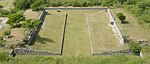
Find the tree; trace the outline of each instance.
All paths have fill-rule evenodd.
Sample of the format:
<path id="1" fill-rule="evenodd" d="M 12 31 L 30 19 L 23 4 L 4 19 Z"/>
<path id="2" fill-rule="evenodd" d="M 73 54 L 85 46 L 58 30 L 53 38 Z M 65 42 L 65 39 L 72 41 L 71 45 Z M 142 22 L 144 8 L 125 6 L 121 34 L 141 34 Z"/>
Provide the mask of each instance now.
<path id="1" fill-rule="evenodd" d="M 29 30 L 37 30 L 37 26 L 42 22 L 37 21 L 39 20 L 25 19 L 27 20 L 23 21 L 22 27 L 23 27 Z"/>
<path id="2" fill-rule="evenodd" d="M 8 16 L 9 20 L 7 21 L 7 25 L 8 24 L 13 27 L 14 27 L 20 24 L 21 21 L 25 20 L 25 18 L 22 13 L 14 13 L 16 14 L 12 14 Z"/>
<path id="3" fill-rule="evenodd" d="M 49 3 L 50 5 L 49 0 L 36 0 L 30 5 L 30 9 L 31 8 L 36 11 L 37 10 L 43 10 L 44 8 L 45 7 L 49 5 Z M 58 2 L 57 4 L 59 4 Z"/>
<path id="4" fill-rule="evenodd" d="M 112 6 L 114 1 L 112 0 L 102 0 L 102 5 L 105 6 Z"/>
<path id="5" fill-rule="evenodd" d="M 117 17 L 121 20 L 121 23 L 124 23 L 124 20 L 127 18 L 122 14 L 124 13 L 117 13 Z"/>
<path id="6" fill-rule="evenodd" d="M 25 9 L 29 8 L 29 6 L 27 2 L 29 1 L 27 0 L 16 0 L 16 3 L 15 1 L 14 6 L 20 10 L 27 10 Z"/>

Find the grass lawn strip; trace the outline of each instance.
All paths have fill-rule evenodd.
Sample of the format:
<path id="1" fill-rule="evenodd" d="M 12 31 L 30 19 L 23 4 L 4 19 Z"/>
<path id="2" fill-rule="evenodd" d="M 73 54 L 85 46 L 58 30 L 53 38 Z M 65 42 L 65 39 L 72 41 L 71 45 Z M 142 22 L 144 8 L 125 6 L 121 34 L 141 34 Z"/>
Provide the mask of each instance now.
<path id="1" fill-rule="evenodd" d="M 56 13 L 52 11 L 53 12 L 48 12 L 48 14 L 47 14 L 45 19 L 44 22 L 44 23 L 38 37 L 36 43 L 35 41 L 35 45 L 31 46 L 32 49 L 39 50 L 43 50 L 52 52 L 56 52 L 56 53 L 60 52 L 61 42 L 61 40 L 63 29 L 64 20 L 65 14 L 62 14 Z"/>
<path id="2" fill-rule="evenodd" d="M 88 14 L 89 23 L 91 36 L 92 40 L 93 48 L 94 52 L 101 52 L 105 51 L 118 50 L 122 48 L 122 45 L 120 45 L 115 37 L 113 32 L 111 31 L 111 27 L 110 27 L 108 22 L 109 20 L 108 19 L 105 11 L 98 11 L 100 12 L 92 13 L 93 14 Z"/>

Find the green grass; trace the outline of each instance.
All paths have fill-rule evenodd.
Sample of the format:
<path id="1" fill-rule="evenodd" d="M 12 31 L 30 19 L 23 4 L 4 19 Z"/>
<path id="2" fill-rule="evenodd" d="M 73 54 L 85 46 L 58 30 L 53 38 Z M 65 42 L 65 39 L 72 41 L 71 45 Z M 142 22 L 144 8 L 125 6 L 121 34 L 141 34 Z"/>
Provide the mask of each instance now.
<path id="1" fill-rule="evenodd" d="M 79 54 L 89 55 L 91 54 L 89 42 L 87 30 L 85 15 L 86 12 L 91 12 L 89 11 L 64 11 L 68 13 L 68 17 L 66 31 L 65 40 L 64 51 L 64 55 L 70 55 L 68 56 L 73 55 L 81 55 Z"/>
<path id="2" fill-rule="evenodd" d="M 15 64 L 150 64 L 150 57 L 143 58 L 135 57 L 136 56 L 121 55 L 105 56 L 100 56 L 86 57 L 82 55 L 78 56 L 64 57 L 58 57 L 54 56 L 56 57 L 48 56 L 32 55 L 25 55 L 21 56 L 23 55 L 19 55 L 17 56 L 8 62 L 7 61 L 3 62 L 0 62 L 2 64 L 10 64 L 8 63 Z"/>
<path id="3" fill-rule="evenodd" d="M 127 47 L 125 45 L 121 45 L 118 41 L 118 40 L 115 36 L 115 35 L 112 31 L 111 27 L 108 25 L 110 25 L 109 20 L 109 18 L 107 18 L 107 13 L 104 11 L 100 11 L 100 12 L 89 14 L 88 15 L 90 29 L 92 44 L 93 42 L 93 48 L 94 52 L 100 52 L 104 51 L 119 50 Z"/>
<path id="4" fill-rule="evenodd" d="M 68 18 L 67 20 L 65 36 L 64 45 L 63 56 L 76 56 L 81 55 L 90 56 L 92 55 L 91 48 L 89 40 L 87 24 L 86 17 L 86 12 L 88 15 L 90 27 L 90 30 L 92 37 L 94 51 L 97 52 L 107 51 L 119 49 L 121 48 L 122 50 L 123 46 L 121 45 L 120 45 L 115 37 L 114 35 L 113 37 L 113 32 L 111 31 L 111 27 L 107 26 L 109 25 L 108 19 L 106 15 L 106 12 L 104 11 L 92 10 L 94 11 L 82 10 L 79 11 L 75 10 L 63 10 L 60 12 L 58 12 L 55 10 L 51 11 L 48 11 L 48 14 L 47 14 L 41 30 L 38 37 L 36 43 L 35 41 L 35 45 L 30 46 L 31 49 L 40 50 L 42 50 L 54 52 L 58 52 L 60 51 L 61 43 L 62 32 L 64 20 L 65 14 L 66 13 L 68 14 Z"/>
<path id="5" fill-rule="evenodd" d="M 131 15 L 133 14 L 130 14 L 122 9 L 113 9 L 112 12 L 118 25 L 121 30 L 121 32 L 125 35 L 127 35 L 134 39 L 139 40 L 146 40 L 150 41 L 150 36 L 149 35 L 150 33 L 148 29 L 145 29 L 139 24 L 137 19 L 133 16 Z M 126 21 L 130 22 L 128 23 L 130 24 L 123 24 L 119 23 L 121 22 L 116 16 L 117 12 L 118 14 L 119 12 L 123 12 L 123 13 L 126 17 Z"/>
<path id="6" fill-rule="evenodd" d="M 142 48 L 142 53 L 144 57 L 149 56 L 150 56 L 149 53 L 150 55 L 150 47 L 148 46 L 146 46 Z"/>
<path id="7" fill-rule="evenodd" d="M 36 40 L 35 44 L 32 46 L 29 47 L 32 49 L 39 50 L 43 50 L 53 52 L 60 52 L 61 42 L 62 37 L 63 27 L 64 22 L 65 14 L 62 13 L 62 14 L 52 12 L 48 12 L 48 14 L 47 14 L 45 19 L 41 30 L 40 31 L 39 35 Z"/>

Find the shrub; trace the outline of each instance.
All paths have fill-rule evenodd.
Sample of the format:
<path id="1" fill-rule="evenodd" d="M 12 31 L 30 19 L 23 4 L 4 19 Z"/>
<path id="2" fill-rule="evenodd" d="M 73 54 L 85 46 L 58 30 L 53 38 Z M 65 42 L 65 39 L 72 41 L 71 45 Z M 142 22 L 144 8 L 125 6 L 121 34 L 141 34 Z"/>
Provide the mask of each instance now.
<path id="1" fill-rule="evenodd" d="M 0 44 L 4 43 L 3 42 L 3 37 L 0 37 Z"/>
<path id="2" fill-rule="evenodd" d="M 4 35 L 9 36 L 11 34 L 11 30 L 6 30 L 8 31 L 4 31 Z"/>
<path id="3" fill-rule="evenodd" d="M 125 43 L 129 43 L 130 41 L 129 36 L 123 36 L 124 42 Z"/>
<path id="4" fill-rule="evenodd" d="M 122 14 L 124 13 L 117 13 L 117 17 L 121 20 L 121 23 L 124 23 L 124 20 L 127 18 Z"/>
<path id="5" fill-rule="evenodd" d="M 137 43 L 133 41 L 130 41 L 128 45 L 129 45 L 129 47 L 131 50 L 135 55 L 139 55 L 141 50 L 141 46 Z"/>
<path id="6" fill-rule="evenodd" d="M 1 6 L 0 4 L 0 8 L 3 8 L 2 4 Z"/>

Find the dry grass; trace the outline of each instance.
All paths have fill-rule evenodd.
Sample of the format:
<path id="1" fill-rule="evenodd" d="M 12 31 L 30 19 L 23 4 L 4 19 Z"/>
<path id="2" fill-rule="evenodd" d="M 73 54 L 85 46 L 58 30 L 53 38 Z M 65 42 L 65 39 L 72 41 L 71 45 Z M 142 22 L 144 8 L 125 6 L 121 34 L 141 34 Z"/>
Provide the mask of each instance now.
<path id="1" fill-rule="evenodd" d="M 35 11 L 32 11 L 32 9 L 29 9 L 25 11 L 23 15 L 27 18 L 30 19 L 37 19 L 39 15 L 39 13 Z"/>
<path id="2" fill-rule="evenodd" d="M 116 50 L 124 48 L 124 46 L 119 43 L 118 44 L 118 39 L 113 35 L 115 35 L 112 31 L 110 26 L 108 25 L 110 25 L 109 21 L 107 17 L 107 13 L 104 11 L 100 11 L 100 12 L 89 14 L 88 15 L 90 29 L 92 44 L 93 42 L 93 48 L 94 52 L 98 52 L 107 51 Z"/>
<path id="3" fill-rule="evenodd" d="M 10 38 L 6 38 L 6 44 L 7 44 L 11 45 L 16 44 L 21 41 L 25 38 L 25 34 L 24 36 L 25 32 L 24 30 L 26 29 L 22 28 L 14 28 L 12 29 L 11 30 L 11 34 L 9 34 L 13 37 Z"/>
<path id="4" fill-rule="evenodd" d="M 86 18 L 85 13 L 89 13 L 94 12 L 96 11 L 64 11 L 68 13 L 68 19 L 67 23 L 66 32 L 65 38 L 64 53 L 62 53 L 66 56 L 76 56 L 81 54 L 86 55 L 91 55 L 91 51 L 89 42 L 87 29 L 86 22 Z"/>
<path id="5" fill-rule="evenodd" d="M 63 55 L 66 56 L 77 56 L 81 54 L 88 56 L 91 55 L 91 48 L 89 40 L 87 25 L 86 20 L 86 13 L 90 14 L 89 15 L 90 27 L 94 30 L 90 30 L 92 35 L 93 35 L 92 38 L 94 42 L 93 48 L 94 46 L 94 51 L 98 52 L 101 51 L 114 50 L 119 49 L 123 46 L 119 46 L 119 43 L 117 43 L 115 36 L 114 37 L 110 27 L 107 25 L 109 24 L 108 19 L 106 15 L 106 12 L 102 11 L 95 10 L 91 11 L 83 10 L 63 10 L 60 12 L 55 11 L 57 10 L 51 11 L 53 10 L 47 12 L 50 14 L 46 16 L 45 21 L 42 27 L 42 29 L 39 34 L 40 38 L 37 39 L 37 43 L 36 41 L 35 44 L 36 45 L 30 46 L 30 48 L 38 50 L 42 50 L 55 52 L 59 52 L 61 44 L 62 31 L 63 27 L 65 13 L 69 14 L 68 15 L 67 23 L 66 28 L 65 38 L 64 45 Z"/>
<path id="6" fill-rule="evenodd" d="M 131 16 L 131 13 L 130 15 L 127 11 L 126 13 L 123 9 L 113 9 L 112 11 L 116 21 L 117 21 L 118 24 L 120 29 L 121 29 L 121 32 L 125 35 L 127 35 L 134 39 L 139 40 L 146 40 L 150 41 L 150 31 L 149 33 L 148 29 L 144 29 L 138 22 L 138 21 L 135 17 Z M 126 16 L 126 20 L 130 23 L 128 24 L 123 24 L 119 23 L 121 22 L 116 16 L 117 12 L 118 14 L 120 12 L 124 12 L 122 13 Z"/>
<path id="7" fill-rule="evenodd" d="M 38 50 L 43 50 L 53 52 L 60 52 L 61 42 L 62 34 L 63 30 L 63 26 L 64 22 L 65 14 L 58 14 L 53 12 L 49 12 L 49 13 L 46 17 L 43 24 L 42 29 L 40 31 L 39 36 L 36 41 L 35 44 L 36 45 L 30 46 L 30 48 Z"/>

